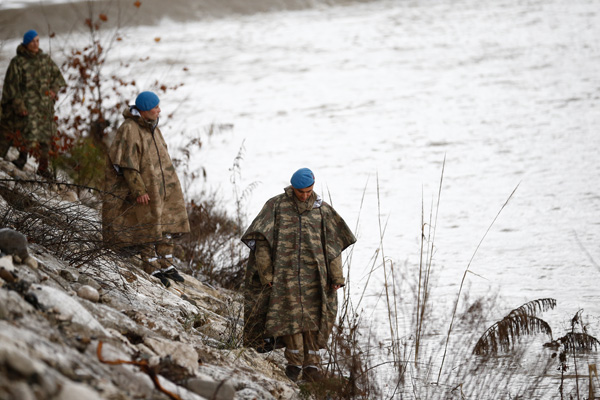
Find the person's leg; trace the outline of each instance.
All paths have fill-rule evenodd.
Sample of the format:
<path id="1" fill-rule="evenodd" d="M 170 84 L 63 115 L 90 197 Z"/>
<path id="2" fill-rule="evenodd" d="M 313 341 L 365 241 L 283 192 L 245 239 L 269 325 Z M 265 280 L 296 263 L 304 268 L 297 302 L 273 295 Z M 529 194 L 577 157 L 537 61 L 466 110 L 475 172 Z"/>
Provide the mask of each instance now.
<path id="1" fill-rule="evenodd" d="M 144 267 L 144 271 L 149 274 L 159 270 L 160 266 L 158 262 L 158 258 L 155 251 L 155 246 L 150 244 L 145 245 L 140 245 L 140 256 L 142 260 Z"/>
<path id="2" fill-rule="evenodd" d="M 167 268 L 172 265 L 174 247 L 173 240 L 171 234 L 165 233 L 161 241 L 156 244 L 156 253 L 158 257 L 160 266 L 163 268 Z"/>
<path id="3" fill-rule="evenodd" d="M 286 335 L 282 337 L 284 343 L 286 348 L 284 354 L 287 362 L 286 371 L 286 376 L 295 382 L 299 377 L 303 363 L 303 356 L 304 352 L 303 345 L 303 337 L 302 333 L 291 335 Z"/>
<path id="4" fill-rule="evenodd" d="M 0 119 L 0 157 L 5 158 L 11 145 L 11 141 L 8 136 L 10 135 L 10 131 L 6 130 L 2 125 L 2 121 Z"/>
<path id="5" fill-rule="evenodd" d="M 161 272 L 165 277 L 177 282 L 184 282 L 185 280 L 178 272 L 173 263 L 174 242 L 171 234 L 165 233 L 162 239 L 156 246 L 156 252 L 158 257 L 158 261 L 161 268 L 162 268 Z"/>
<path id="6" fill-rule="evenodd" d="M 38 166 L 37 173 L 41 176 L 47 179 L 52 179 L 53 175 L 49 169 L 49 143 L 45 141 L 38 142 L 39 147 L 39 151 Z"/>
<path id="7" fill-rule="evenodd" d="M 27 161 L 28 152 L 24 145 L 10 138 L 17 136 L 21 137 L 20 134 L 16 135 L 11 133 L 11 131 L 2 126 L 2 124 L 0 121 L 0 157 L 5 159 L 11 146 L 16 146 L 19 150 L 19 157 L 11 162 L 20 169 L 23 169 Z"/>
<path id="8" fill-rule="evenodd" d="M 317 342 L 317 332 L 303 332 L 303 346 L 304 350 L 303 369 L 303 379 L 310 381 L 315 381 L 321 379 L 320 366 L 320 359 L 319 348 Z"/>
<path id="9" fill-rule="evenodd" d="M 28 156 L 28 152 L 25 150 L 19 150 L 19 157 L 11 162 L 18 168 L 22 170 L 24 167 L 27 161 Z"/>

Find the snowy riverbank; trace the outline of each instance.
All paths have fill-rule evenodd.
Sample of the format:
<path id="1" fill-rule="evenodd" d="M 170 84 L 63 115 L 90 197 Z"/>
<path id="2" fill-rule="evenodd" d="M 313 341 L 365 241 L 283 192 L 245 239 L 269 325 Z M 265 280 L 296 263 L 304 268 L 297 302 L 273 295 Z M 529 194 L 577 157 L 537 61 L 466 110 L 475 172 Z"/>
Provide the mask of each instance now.
<path id="1" fill-rule="evenodd" d="M 100 250 L 86 261 L 73 263 L 74 254 L 82 255 L 94 248 L 97 211 L 80 203 L 74 193 L 63 189 L 56 191 L 45 184 L 15 183 L 13 179 L 36 179 L 15 169 L 12 164 L 0 159 L 0 211 L 3 227 L 17 225 L 48 233 L 47 239 L 61 255 L 38 244 L 29 244 L 29 254 L 38 262 L 26 264 L 10 255 L 0 254 L 0 398 L 10 400 L 52 399 L 56 400 L 99 399 L 167 398 L 166 391 L 178 396 L 170 399 L 291 399 L 297 396 L 297 387 L 286 378 L 282 369 L 283 356 L 280 350 L 265 354 L 231 344 L 238 336 L 243 322 L 239 294 L 206 285 L 185 273 L 183 283 L 173 281 L 169 288 L 137 267 L 135 259 L 114 257 Z M 56 239 L 70 237 L 57 247 Z M 165 391 L 161 394 L 157 382 Z"/>

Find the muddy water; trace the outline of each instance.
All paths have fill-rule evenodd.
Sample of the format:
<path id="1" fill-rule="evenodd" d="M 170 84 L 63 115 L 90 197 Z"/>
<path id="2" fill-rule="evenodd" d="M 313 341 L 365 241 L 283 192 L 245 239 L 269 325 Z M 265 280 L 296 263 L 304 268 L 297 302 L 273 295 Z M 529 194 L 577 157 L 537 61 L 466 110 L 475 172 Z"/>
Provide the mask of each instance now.
<path id="1" fill-rule="evenodd" d="M 207 182 L 192 185 L 190 193 L 218 190 L 233 211 L 233 191 L 230 182 L 232 162 L 243 145 L 241 189 L 254 182 L 261 182 L 244 204 L 249 216 L 256 214 L 266 199 L 280 192 L 295 169 L 308 165 L 317 175 L 317 188 L 357 230 L 358 241 L 352 254 L 351 291 L 360 294 L 381 236 L 385 256 L 396 266 L 412 273 L 411 282 L 419 262 L 422 208 L 428 221 L 431 209 L 437 217 L 433 263 L 435 287 L 432 294 L 433 318 L 445 322 L 433 328 L 435 341 L 442 337 L 465 270 L 470 267 L 464 284 L 470 300 L 461 302 L 459 309 L 467 308 L 476 298 L 497 295 L 486 326 L 527 301 L 552 296 L 559 306 L 546 317 L 560 337 L 568 326 L 569 319 L 581 308 L 591 333 L 600 337 L 600 297 L 597 288 L 600 277 L 600 199 L 599 178 L 600 74 L 600 1 L 457 1 L 385 1 L 347 6 L 317 6 L 309 10 L 226 17 L 182 24 L 164 21 L 157 27 L 129 30 L 125 47 L 112 50 L 114 60 L 151 55 L 151 66 L 140 67 L 138 85 L 150 85 L 156 78 L 167 83 L 185 82 L 184 87 L 161 96 L 164 116 L 174 111 L 176 117 L 163 119 L 172 152 L 198 134 L 204 139 L 204 148 L 193 157 L 191 169 L 206 168 Z M 377 269 L 370 281 L 364 306 L 385 336 L 386 302 L 376 299 L 383 286 L 382 268 Z M 205 128 L 212 124 L 234 125 L 209 138 Z M 407 294 L 401 326 L 407 326 L 413 318 Z M 443 165 L 439 209 L 437 201 Z"/>

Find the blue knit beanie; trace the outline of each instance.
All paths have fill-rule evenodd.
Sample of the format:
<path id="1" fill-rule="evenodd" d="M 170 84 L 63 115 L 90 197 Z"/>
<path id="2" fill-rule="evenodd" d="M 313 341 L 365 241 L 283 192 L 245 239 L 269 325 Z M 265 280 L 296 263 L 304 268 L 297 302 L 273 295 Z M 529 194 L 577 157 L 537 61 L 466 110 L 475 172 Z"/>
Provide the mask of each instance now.
<path id="1" fill-rule="evenodd" d="M 38 34 L 35 30 L 30 30 L 26 32 L 23 37 L 23 45 L 26 45 L 30 43 Z"/>
<path id="2" fill-rule="evenodd" d="M 140 111 L 148 111 L 152 109 L 158 105 L 160 101 L 158 97 L 155 93 L 149 91 L 145 91 L 140 93 L 137 97 L 135 101 L 136 108 Z"/>
<path id="3" fill-rule="evenodd" d="M 294 173 L 291 179 L 291 183 L 294 189 L 303 189 L 311 186 L 315 183 L 315 178 L 313 173 L 310 169 L 306 168 L 301 168 Z"/>

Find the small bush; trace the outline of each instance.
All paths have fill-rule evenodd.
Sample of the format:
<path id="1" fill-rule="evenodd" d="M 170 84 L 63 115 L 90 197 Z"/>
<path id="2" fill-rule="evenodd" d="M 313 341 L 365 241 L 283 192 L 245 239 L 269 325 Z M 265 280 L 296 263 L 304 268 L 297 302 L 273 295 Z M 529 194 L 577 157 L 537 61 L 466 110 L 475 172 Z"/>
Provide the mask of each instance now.
<path id="1" fill-rule="evenodd" d="M 208 283 L 231 289 L 238 289 L 242 283 L 246 258 L 242 257 L 242 244 L 240 240 L 240 228 L 232 217 L 217 206 L 218 202 L 214 195 L 203 199 L 198 202 L 192 200 L 188 205 L 188 211 L 191 233 L 182 237 L 178 243 L 184 250 L 183 258 L 187 266 L 188 272 L 197 278 Z"/>
<path id="2" fill-rule="evenodd" d="M 64 171 L 75 184 L 96 188 L 100 188 L 103 186 L 106 157 L 105 153 L 102 148 L 98 147 L 93 139 L 89 137 L 79 137 L 72 146 L 69 152 L 59 154 L 52 162 L 54 168 Z"/>

